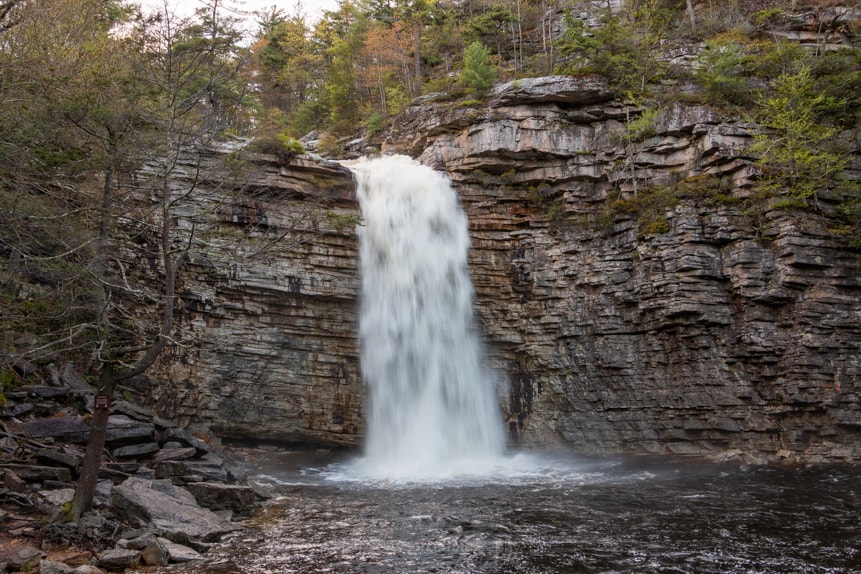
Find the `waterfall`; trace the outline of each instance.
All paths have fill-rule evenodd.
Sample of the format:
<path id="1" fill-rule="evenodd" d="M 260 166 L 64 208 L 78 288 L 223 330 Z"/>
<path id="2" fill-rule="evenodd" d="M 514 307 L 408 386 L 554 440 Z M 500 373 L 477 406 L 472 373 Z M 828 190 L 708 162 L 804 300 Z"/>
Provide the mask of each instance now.
<path id="1" fill-rule="evenodd" d="M 504 449 L 503 428 L 491 374 L 484 364 L 481 346 L 473 321 L 473 290 L 467 267 L 467 254 L 470 244 L 466 217 L 447 178 L 403 155 L 353 162 L 363 220 L 358 229 L 361 275 L 361 301 L 359 324 L 361 370 L 368 392 L 365 456 L 362 462 L 367 472 L 382 478 L 429 478 L 468 473 L 501 457 Z"/>

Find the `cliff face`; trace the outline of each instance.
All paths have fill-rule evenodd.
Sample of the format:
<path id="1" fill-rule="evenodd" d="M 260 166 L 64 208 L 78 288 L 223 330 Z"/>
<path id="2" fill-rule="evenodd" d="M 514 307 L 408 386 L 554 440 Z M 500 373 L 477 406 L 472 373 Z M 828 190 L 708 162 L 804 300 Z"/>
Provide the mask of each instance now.
<path id="1" fill-rule="evenodd" d="M 816 219 L 764 207 L 753 212 L 738 202 L 749 195 L 753 167 L 744 155 L 753 127 L 725 121 L 708 108 L 678 105 L 661 112 L 655 121 L 656 136 L 626 145 L 624 121 L 636 112 L 612 100 L 599 79 L 559 77 L 524 80 L 498 86 L 491 107 L 459 110 L 439 103 L 412 108 L 398 131 L 389 135 L 388 148 L 420 156 L 422 161 L 448 173 L 456 183 L 471 220 L 474 242 L 472 265 L 482 325 L 497 366 L 507 379 L 506 416 L 512 438 L 530 446 L 565 443 L 578 449 L 706 455 L 740 450 L 766 457 L 861 459 L 861 413 L 858 396 L 861 362 L 861 256 L 838 246 Z M 646 183 L 689 191 L 669 200 L 654 192 L 637 213 L 606 209 L 614 200 L 631 201 Z"/>
<path id="2" fill-rule="evenodd" d="M 230 185 L 229 173 L 198 183 L 194 205 L 209 205 L 208 230 L 198 231 L 208 248 L 194 252 L 182 276 L 180 306 L 179 345 L 148 373 L 151 380 L 141 387 L 163 413 L 199 431 L 208 431 L 220 437 L 336 445 L 354 445 L 362 429 L 362 393 L 355 340 L 358 278 L 355 221 L 358 215 L 351 172 L 337 163 L 300 156 L 286 162 L 259 155 L 241 168 L 238 181 Z M 198 177 L 198 170 L 188 170 L 188 177 Z"/>
<path id="3" fill-rule="evenodd" d="M 470 261 L 480 325 L 500 380 L 500 396 L 512 443 L 530 446 L 566 445 L 582 451 L 724 455 L 738 450 L 761 457 L 861 461 L 861 255 L 841 247 L 815 218 L 777 209 L 752 209 L 739 201 L 750 195 L 753 169 L 744 151 L 751 138 L 751 126 L 727 121 L 708 108 L 678 105 L 659 113 L 654 136 L 634 144 L 625 138 L 625 122 L 638 112 L 614 100 L 599 77 L 527 79 L 499 86 L 489 107 L 471 108 L 430 100 L 408 108 L 386 135 L 384 153 L 405 153 L 449 174 L 470 217 L 473 246 Z M 241 259 L 215 282 L 210 279 L 213 263 L 194 261 L 185 296 L 187 348 L 165 359 L 155 377 L 167 382 L 155 392 L 171 394 L 172 415 L 223 436 L 357 445 L 362 431 L 362 392 L 355 345 L 357 266 L 353 229 L 329 225 L 299 246 L 271 258 Z M 249 177 L 253 189 L 270 190 L 255 206 L 234 203 L 224 222 L 264 217 L 275 234 L 280 216 L 303 203 L 326 195 L 339 216 L 356 214 L 349 173 L 335 164 L 296 160 L 282 168 L 262 162 Z M 645 184 L 687 192 L 647 195 Z M 293 190 L 286 202 L 278 190 Z"/>

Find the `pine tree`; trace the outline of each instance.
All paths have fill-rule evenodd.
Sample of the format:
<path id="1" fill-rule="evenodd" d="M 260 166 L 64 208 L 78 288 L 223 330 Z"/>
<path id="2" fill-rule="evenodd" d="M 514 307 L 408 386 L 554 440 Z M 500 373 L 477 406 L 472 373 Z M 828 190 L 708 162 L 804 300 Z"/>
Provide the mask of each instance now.
<path id="1" fill-rule="evenodd" d="M 497 69 L 490 61 L 490 50 L 480 42 L 475 41 L 466 48 L 464 54 L 463 67 L 460 76 L 460 82 L 472 93 L 476 95 L 482 94 L 491 88 L 497 77 Z"/>

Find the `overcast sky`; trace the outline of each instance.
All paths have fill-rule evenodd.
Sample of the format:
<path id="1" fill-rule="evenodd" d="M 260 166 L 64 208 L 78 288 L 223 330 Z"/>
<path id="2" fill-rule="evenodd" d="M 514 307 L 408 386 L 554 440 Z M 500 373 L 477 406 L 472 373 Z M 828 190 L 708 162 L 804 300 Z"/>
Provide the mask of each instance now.
<path id="1" fill-rule="evenodd" d="M 235 14 L 247 21 L 246 28 L 250 34 L 255 29 L 253 13 L 262 10 L 268 11 L 273 6 L 279 8 L 286 14 L 293 14 L 298 2 L 311 23 L 315 21 L 324 10 L 335 10 L 338 5 L 338 0 L 220 0 L 225 8 L 236 9 Z M 171 10 L 181 15 L 188 15 L 193 13 L 195 9 L 207 5 L 206 0 L 167 0 L 167 4 Z M 146 12 L 161 10 L 164 6 L 166 0 L 136 0 Z"/>

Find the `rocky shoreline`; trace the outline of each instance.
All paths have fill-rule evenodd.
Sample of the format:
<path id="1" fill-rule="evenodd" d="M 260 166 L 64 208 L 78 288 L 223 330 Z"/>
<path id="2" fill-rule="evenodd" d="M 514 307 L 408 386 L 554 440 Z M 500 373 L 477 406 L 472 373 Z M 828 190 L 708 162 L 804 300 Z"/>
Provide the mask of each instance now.
<path id="1" fill-rule="evenodd" d="M 93 511 L 74 524 L 66 518 L 89 433 L 89 421 L 94 409 L 94 391 L 69 363 L 59 369 L 50 366 L 45 374 L 29 363 L 19 361 L 12 370 L 18 380 L 5 391 L 5 404 L 0 401 L 0 572 L 87 573 L 121 571 L 141 565 L 160 566 L 203 559 L 210 546 L 226 535 L 243 529 L 238 522 L 250 516 L 262 500 L 271 496 L 264 487 L 248 481 L 239 467 L 218 450 L 217 440 L 205 441 L 144 408 L 114 396 Z"/>

